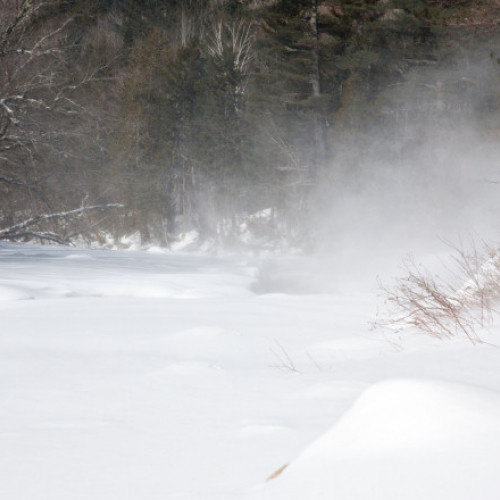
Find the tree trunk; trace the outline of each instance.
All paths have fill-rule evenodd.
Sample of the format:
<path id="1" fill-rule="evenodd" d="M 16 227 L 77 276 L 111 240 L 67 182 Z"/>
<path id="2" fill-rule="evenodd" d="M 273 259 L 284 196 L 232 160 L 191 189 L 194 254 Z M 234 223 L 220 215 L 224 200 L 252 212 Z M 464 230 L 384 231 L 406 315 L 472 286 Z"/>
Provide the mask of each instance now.
<path id="1" fill-rule="evenodd" d="M 321 94 L 320 67 L 319 41 L 318 28 L 318 0 L 311 0 L 311 14 L 310 19 L 312 46 L 312 71 L 310 76 L 312 88 L 312 97 L 314 101 L 314 153 L 311 169 L 312 184 L 316 184 L 318 177 L 320 177 L 320 172 L 324 167 L 326 158 L 325 133 L 324 122 L 320 114 L 319 101 Z"/>

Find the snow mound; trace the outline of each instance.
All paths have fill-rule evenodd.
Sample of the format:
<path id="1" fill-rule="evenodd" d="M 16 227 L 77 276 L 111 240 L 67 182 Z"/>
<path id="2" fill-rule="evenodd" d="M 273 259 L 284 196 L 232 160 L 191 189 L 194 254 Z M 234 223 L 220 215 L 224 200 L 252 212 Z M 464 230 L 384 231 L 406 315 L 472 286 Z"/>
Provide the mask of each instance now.
<path id="1" fill-rule="evenodd" d="M 416 380 L 392 380 L 376 384 L 365 391 L 335 426 L 305 450 L 280 476 L 258 489 L 256 498 L 316 499 L 365 499 L 398 500 L 402 499 L 451 500 L 478 498 L 485 500 L 498 498 L 499 484 L 497 467 L 500 459 L 500 397 L 498 393 L 473 387 L 439 382 Z"/>

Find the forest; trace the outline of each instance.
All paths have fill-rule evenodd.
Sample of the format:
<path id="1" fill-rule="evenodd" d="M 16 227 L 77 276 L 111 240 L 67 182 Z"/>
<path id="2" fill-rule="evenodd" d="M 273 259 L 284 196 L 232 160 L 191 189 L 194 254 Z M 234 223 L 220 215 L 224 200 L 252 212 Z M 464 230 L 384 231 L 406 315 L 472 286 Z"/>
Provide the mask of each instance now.
<path id="1" fill-rule="evenodd" d="M 325 221 L 341 209 L 346 190 L 354 194 L 379 176 L 409 178 L 425 187 L 426 170 L 439 161 L 439 147 L 430 147 L 422 160 L 422 144 L 444 145 L 471 128 L 480 144 L 498 147 L 500 136 L 500 1 L 489 0 L 0 0 L 0 240 L 107 245 L 135 234 L 142 244 L 169 246 L 188 231 L 196 231 L 199 241 L 229 248 L 244 244 L 241 237 L 242 220 L 251 228 L 258 244 L 276 245 L 281 241 L 307 250 L 319 246 L 339 229 Z M 266 210 L 267 218 L 252 217 Z"/>

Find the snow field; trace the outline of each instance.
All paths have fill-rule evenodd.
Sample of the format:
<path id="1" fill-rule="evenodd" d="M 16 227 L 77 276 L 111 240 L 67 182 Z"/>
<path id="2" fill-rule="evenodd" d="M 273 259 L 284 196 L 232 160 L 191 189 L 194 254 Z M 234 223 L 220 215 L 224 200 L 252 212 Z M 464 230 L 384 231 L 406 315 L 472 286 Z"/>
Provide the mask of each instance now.
<path id="1" fill-rule="evenodd" d="M 329 498 L 350 499 L 493 499 L 500 489 L 496 471 L 500 446 L 498 391 L 500 387 L 499 349 L 488 345 L 474 347 L 462 341 L 440 342 L 423 337 L 387 341 L 382 334 L 370 332 L 367 325 L 376 305 L 373 295 L 363 292 L 343 294 L 341 283 L 322 294 L 312 294 L 309 287 L 284 288 L 278 293 L 256 293 L 252 290 L 258 273 L 254 263 L 243 257 L 214 258 L 153 252 L 106 252 L 1 244 L 0 253 L 0 497 L 21 500 L 74 500 L 258 499 Z M 285 464 L 290 464 L 279 477 L 266 483 L 266 477 Z"/>

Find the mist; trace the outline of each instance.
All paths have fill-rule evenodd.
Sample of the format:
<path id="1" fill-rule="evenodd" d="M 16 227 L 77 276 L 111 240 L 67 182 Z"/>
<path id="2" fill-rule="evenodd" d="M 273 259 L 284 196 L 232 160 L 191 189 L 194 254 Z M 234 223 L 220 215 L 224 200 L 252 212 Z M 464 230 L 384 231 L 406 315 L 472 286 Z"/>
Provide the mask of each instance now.
<path id="1" fill-rule="evenodd" d="M 494 83 L 500 71 L 497 59 L 485 46 L 477 46 L 466 58 L 462 53 L 440 65 L 414 69 L 403 84 L 396 85 L 380 97 L 377 106 L 385 99 L 386 109 L 379 121 L 354 136 L 348 132 L 338 137 L 333 158 L 326 169 L 332 173 L 326 186 L 319 188 L 318 197 L 325 208 L 310 222 L 319 236 L 317 249 L 311 257 L 311 267 L 304 273 L 301 287 L 323 289 L 349 289 L 363 283 L 372 287 L 379 278 L 388 278 L 401 272 L 402 262 L 406 259 L 433 264 L 436 258 L 443 262 L 455 247 L 464 248 L 482 242 L 495 246 L 500 230 L 500 184 L 498 128 L 495 123 L 499 116 Z"/>
<path id="2" fill-rule="evenodd" d="M 361 265 L 398 259 L 410 252 L 418 254 L 442 249 L 446 242 L 453 244 L 472 238 L 490 241 L 495 239 L 499 229 L 498 213 L 499 205 L 498 165 L 496 160 L 499 150 L 485 143 L 471 131 L 461 130 L 438 140 L 427 139 L 414 154 L 398 163 L 383 163 L 365 158 L 359 158 L 359 175 L 364 180 L 348 179 L 333 188 L 332 203 L 323 222 L 328 235 L 321 253 L 336 255 L 342 258 L 356 261 L 362 259 Z"/>

